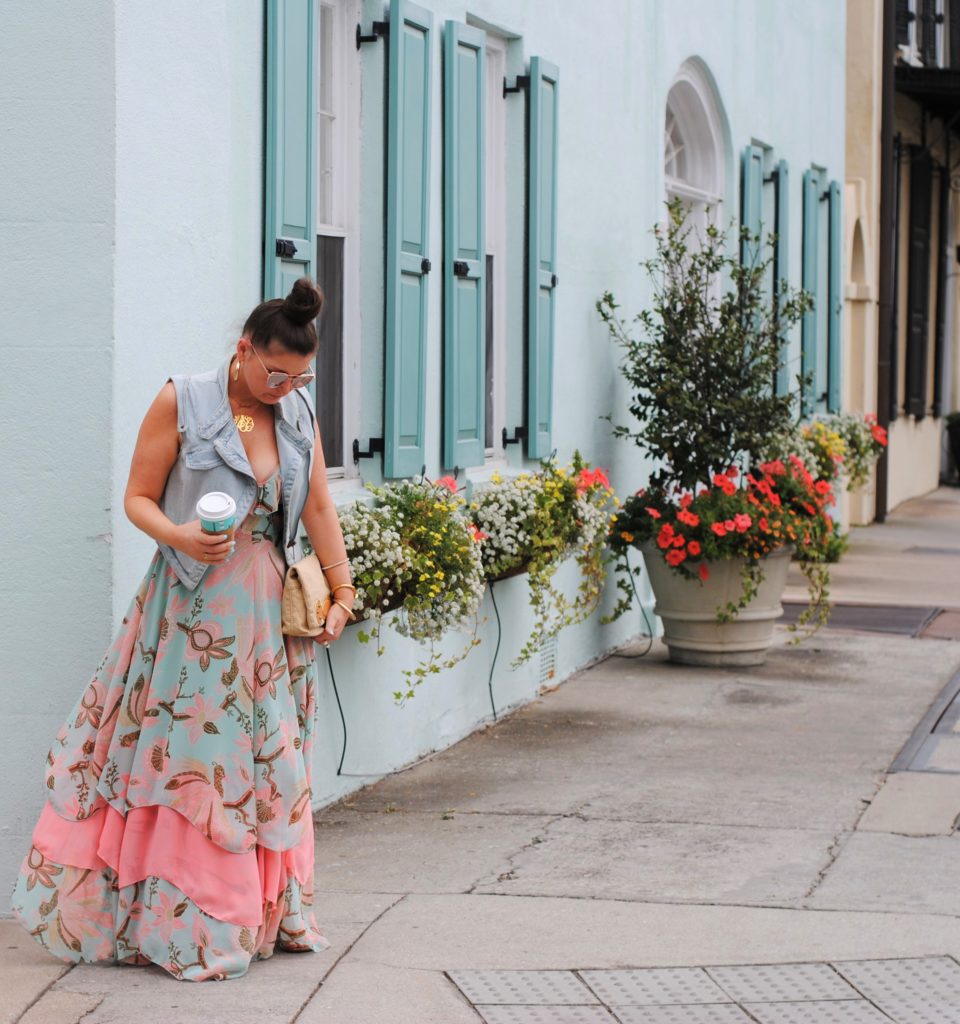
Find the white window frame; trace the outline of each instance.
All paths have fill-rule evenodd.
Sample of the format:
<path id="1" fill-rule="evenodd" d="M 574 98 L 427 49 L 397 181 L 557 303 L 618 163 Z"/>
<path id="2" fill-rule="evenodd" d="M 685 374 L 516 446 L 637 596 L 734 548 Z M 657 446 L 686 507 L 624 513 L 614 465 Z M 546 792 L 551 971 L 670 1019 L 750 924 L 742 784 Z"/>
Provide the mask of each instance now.
<path id="1" fill-rule="evenodd" d="M 343 377 L 342 466 L 328 468 L 328 479 L 334 484 L 342 480 L 341 486 L 354 485 L 360 474 L 347 449 L 347 439 L 359 436 L 361 393 L 360 367 L 361 363 L 360 268 L 359 238 L 360 220 L 360 105 L 361 71 L 360 56 L 355 43 L 356 26 L 361 20 L 361 0 L 320 0 L 319 7 L 332 10 L 333 34 L 330 49 L 333 63 L 331 81 L 335 117 L 331 141 L 333 182 L 332 217 L 327 221 L 321 220 L 320 159 L 321 134 L 325 117 L 318 98 L 317 107 L 315 205 L 317 221 L 313 235 L 343 237 Z M 325 51 L 322 38 L 317 38 L 318 67 Z M 321 87 L 322 67 L 317 77 L 317 90 Z M 323 21 L 322 15 L 317 22 L 319 35 Z"/>
<path id="2" fill-rule="evenodd" d="M 493 303 L 493 447 L 485 447 L 485 463 L 504 462 L 505 456 L 502 440 L 506 409 L 506 362 L 507 266 L 508 257 L 506 203 L 506 104 L 502 93 L 507 66 L 507 39 L 488 31 L 486 35 L 485 180 L 485 214 L 486 254 L 494 256 Z"/>
<path id="3" fill-rule="evenodd" d="M 683 64 L 671 82 L 664 107 L 663 149 L 661 164 L 664 168 L 664 185 L 667 199 L 678 198 L 702 205 L 710 210 L 708 223 L 720 224 L 725 196 L 726 147 L 722 116 L 713 88 L 699 62 L 693 58 Z M 666 174 L 666 130 L 668 114 L 672 114 L 682 138 L 691 172 L 689 179 L 680 179 Z"/>

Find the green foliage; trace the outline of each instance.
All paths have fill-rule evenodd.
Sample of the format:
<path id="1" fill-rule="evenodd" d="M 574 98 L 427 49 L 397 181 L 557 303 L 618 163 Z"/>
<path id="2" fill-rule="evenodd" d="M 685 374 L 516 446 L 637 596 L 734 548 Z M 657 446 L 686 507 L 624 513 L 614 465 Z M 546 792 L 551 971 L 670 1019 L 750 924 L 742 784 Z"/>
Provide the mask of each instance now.
<path id="1" fill-rule="evenodd" d="M 775 394 L 772 384 L 781 365 L 784 335 L 812 305 L 810 296 L 781 282 L 776 303 L 769 302 L 764 285 L 772 257 L 745 266 L 727 252 L 727 234 L 711 225 L 703 238 L 693 239 L 680 200 L 669 203 L 667 225 L 655 227 L 656 255 L 642 264 L 652 283 L 652 305 L 632 319 L 640 337 L 621 319 L 614 296 L 608 291 L 596 304 L 597 311 L 623 352 L 622 370 L 633 391 L 629 409 L 639 426 L 614 425 L 613 434 L 630 439 L 661 465 L 660 478 L 689 491 L 735 463 L 745 453 L 762 451 L 771 436 L 788 428 L 793 418 L 795 397 Z M 724 292 L 716 287 L 721 279 L 730 283 Z"/>

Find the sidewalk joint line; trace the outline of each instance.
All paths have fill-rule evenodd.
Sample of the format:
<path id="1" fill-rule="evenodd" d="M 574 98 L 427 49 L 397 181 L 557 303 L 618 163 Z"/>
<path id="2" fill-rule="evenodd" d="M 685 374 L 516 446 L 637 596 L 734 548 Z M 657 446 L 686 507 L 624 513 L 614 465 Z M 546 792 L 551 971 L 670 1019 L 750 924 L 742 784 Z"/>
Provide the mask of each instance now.
<path id="1" fill-rule="evenodd" d="M 320 990 L 332 972 L 372 927 L 382 919 L 387 913 L 405 900 L 408 894 L 403 894 L 373 918 L 350 943 L 322 975 L 317 983 L 291 1019 L 289 1024 L 295 1024 L 309 1004 Z"/>

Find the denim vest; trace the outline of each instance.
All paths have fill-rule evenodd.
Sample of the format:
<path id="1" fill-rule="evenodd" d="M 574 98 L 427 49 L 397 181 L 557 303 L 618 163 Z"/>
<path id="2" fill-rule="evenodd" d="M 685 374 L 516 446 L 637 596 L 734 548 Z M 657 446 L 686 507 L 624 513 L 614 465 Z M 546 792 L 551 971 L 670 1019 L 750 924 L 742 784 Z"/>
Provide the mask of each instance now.
<path id="1" fill-rule="evenodd" d="M 227 393 L 228 374 L 230 357 L 218 369 L 188 376 L 178 375 L 170 378 L 176 389 L 181 446 L 158 506 L 177 525 L 196 519 L 196 501 L 210 490 L 226 492 L 236 501 L 238 526 L 252 508 L 258 485 L 236 427 Z M 308 496 L 315 435 L 315 416 L 309 395 L 301 388 L 292 390 L 275 405 L 275 430 L 282 480 L 283 550 L 288 566 L 304 556 L 299 534 L 300 518 Z M 208 566 L 165 544 L 158 545 L 173 571 L 189 590 L 195 589 Z"/>

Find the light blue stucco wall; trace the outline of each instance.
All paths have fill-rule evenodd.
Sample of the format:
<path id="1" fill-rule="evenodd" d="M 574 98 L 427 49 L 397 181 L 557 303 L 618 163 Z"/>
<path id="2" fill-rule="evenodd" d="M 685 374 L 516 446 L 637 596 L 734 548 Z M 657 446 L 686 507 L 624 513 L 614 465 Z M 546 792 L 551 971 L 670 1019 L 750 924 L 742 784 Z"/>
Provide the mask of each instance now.
<path id="1" fill-rule="evenodd" d="M 0 723 L 0 771 L 5 791 L 0 821 L 0 890 L 5 896 L 29 844 L 29 836 L 44 796 L 42 765 L 51 739 L 103 654 L 111 626 L 111 567 L 110 532 L 113 334 L 114 134 L 114 50 L 112 2 L 93 0 L 82 5 L 38 4 L 32 0 L 9 0 L 0 7 L 0 430 L 4 483 L 0 514 Z"/>
<path id="2" fill-rule="evenodd" d="M 3 40 L 30 61 L 48 55 L 50 25 L 77 59 L 40 65 L 31 91 L 0 66 L 3 96 L 15 96 L 13 125 L 38 161 L 53 149 L 29 127 L 45 95 L 91 97 L 82 130 L 65 115 L 50 122 L 50 136 L 91 166 L 79 180 L 40 178 L 10 222 L 0 222 L 0 278 L 18 330 L 3 338 L 5 363 L 28 367 L 55 365 L 70 429 L 49 426 L 38 436 L 23 427 L 41 385 L 18 385 L 0 408 L 0 429 L 17 440 L 12 467 L 14 493 L 30 502 L 50 502 L 66 487 L 72 514 L 65 527 L 49 513 L 23 523 L 17 509 L 5 508 L 4 544 L 26 535 L 4 558 L 13 568 L 1 593 L 4 664 L 28 666 L 2 678 L 4 714 L 18 714 L 10 757 L 23 799 L 3 820 L 0 885 L 11 878 L 42 796 L 40 766 L 53 732 L 95 667 L 152 554 L 153 545 L 125 520 L 121 502 L 133 443 L 144 412 L 168 374 L 204 369 L 222 358 L 261 291 L 263 9 L 261 0 L 171 0 L 162 6 L 119 0 L 85 6 L 77 31 L 50 7 L 19 3 L 12 9 L 35 12 Z M 762 141 L 791 163 L 791 274 L 799 282 L 802 169 L 815 162 L 843 181 L 844 20 L 834 0 L 810 0 L 802 6 L 761 0 L 600 0 L 588 5 L 548 0 L 426 0 L 439 28 L 447 17 L 494 25 L 510 38 L 509 75 L 522 72 L 531 54 L 560 65 L 559 247 L 553 441 L 564 461 L 577 446 L 627 495 L 645 482 L 643 462 L 627 442 L 614 442 L 600 414 L 625 415 L 628 396 L 617 371 L 618 355 L 593 312 L 598 295 L 610 288 L 628 311 L 640 308 L 648 294 L 637 264 L 651 253 L 650 227 L 663 213 L 663 108 L 674 73 L 687 58 L 698 56 L 714 79 L 728 127 L 725 216 L 738 214 L 739 152 L 750 141 Z M 319 804 L 459 738 L 489 717 L 487 677 L 496 638 L 489 596 L 482 607 L 481 644 L 458 668 L 426 682 L 406 709 L 392 703 L 401 668 L 414 662 L 420 649 L 387 630 L 383 658 L 348 635 L 331 650 L 350 737 L 344 777 L 335 776 L 341 741 L 339 716 L 325 666 L 321 674 L 314 799 Z M 363 49 L 361 128 L 361 334 L 347 343 L 360 349 L 360 440 L 383 434 L 383 42 Z M 524 99 L 515 95 L 507 106 L 509 274 L 507 296 L 507 426 L 522 423 Z M 530 626 L 524 577 L 497 585 L 505 631 L 493 686 L 501 709 L 529 699 L 539 691 L 540 664 L 508 669 Z M 593 620 L 561 635 L 557 651 L 558 679 L 641 630 L 635 611 L 612 627 Z M 427 430 L 428 476 L 440 468 L 441 302 L 439 272 L 430 280 Z M 435 42 L 430 254 L 439 266 L 442 234 L 440 41 Z M 44 639 L 43 663 L 32 645 L 32 622 L 80 592 L 83 607 L 59 619 L 55 646 Z M 39 225 L 46 240 L 67 238 L 79 261 L 25 253 L 22 222 Z M 37 279 L 44 270 L 68 282 L 62 297 L 41 299 L 53 319 L 37 334 Z M 363 0 L 364 24 L 384 16 L 380 0 Z M 64 189 L 81 223 L 62 229 Z M 377 460 L 363 460 L 364 479 L 376 479 Z M 573 566 L 564 566 L 559 579 L 572 591 Z M 442 648 L 451 654 L 466 638 L 454 636 Z M 519 446 L 510 446 L 508 462 L 521 466 Z"/>

